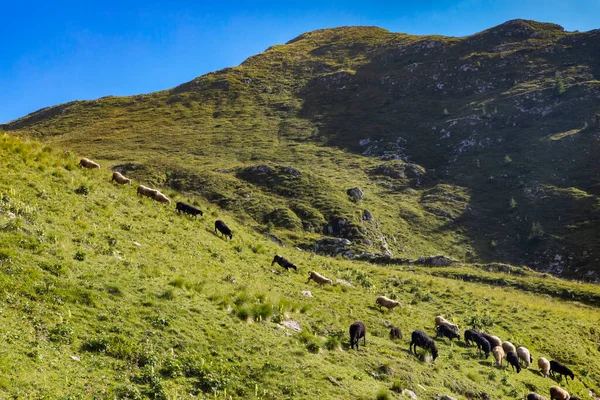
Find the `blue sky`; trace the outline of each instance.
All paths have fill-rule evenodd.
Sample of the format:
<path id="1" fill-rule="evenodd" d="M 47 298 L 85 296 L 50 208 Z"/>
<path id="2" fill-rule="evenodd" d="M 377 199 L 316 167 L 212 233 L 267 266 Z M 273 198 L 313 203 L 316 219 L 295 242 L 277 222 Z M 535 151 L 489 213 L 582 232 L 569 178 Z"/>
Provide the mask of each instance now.
<path id="1" fill-rule="evenodd" d="M 272 45 L 284 43 L 304 32 L 316 29 L 347 25 L 374 25 L 396 32 L 465 36 L 515 18 L 522 18 L 557 23 L 569 30 L 583 31 L 600 28 L 600 0 L 551 0 L 375 1 L 304 1 L 296 3 L 283 1 L 127 1 L 33 1 L 3 2 L 0 29 L 0 123 L 9 121 L 41 108 L 73 100 L 92 99 L 108 95 L 129 95 L 167 89 L 208 72 L 235 65 Z"/>

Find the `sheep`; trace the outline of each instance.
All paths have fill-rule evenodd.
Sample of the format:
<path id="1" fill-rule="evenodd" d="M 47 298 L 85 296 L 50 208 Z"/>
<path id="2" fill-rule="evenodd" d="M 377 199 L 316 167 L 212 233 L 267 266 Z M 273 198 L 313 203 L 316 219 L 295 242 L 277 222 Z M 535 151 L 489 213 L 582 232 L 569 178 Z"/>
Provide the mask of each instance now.
<path id="1" fill-rule="evenodd" d="M 451 329 L 457 332 L 458 332 L 459 328 L 458 325 L 450 323 L 450 322 L 446 320 L 443 316 L 439 315 L 435 317 L 435 328 L 436 328 L 441 325 L 446 325 Z"/>
<path id="2" fill-rule="evenodd" d="M 409 348 L 409 352 L 413 352 L 413 345 L 414 347 L 414 354 L 417 355 L 416 348 L 418 346 L 430 352 L 431 352 L 434 361 L 438 356 L 438 351 L 433 340 L 422 331 L 418 330 L 412 331 L 412 339 Z"/>
<path id="3" fill-rule="evenodd" d="M 559 374 L 560 379 L 562 382 L 562 375 L 565 375 L 565 378 L 568 383 L 568 379 L 569 375 L 574 381 L 574 373 L 567 367 L 563 364 L 557 361 L 553 360 L 551 361 L 550 362 L 550 373 L 551 373 L 553 377 L 555 372 Z"/>
<path id="4" fill-rule="evenodd" d="M 492 353 L 496 361 L 496 366 L 501 368 L 502 364 L 502 360 L 505 356 L 506 355 L 504 351 L 501 346 L 494 346 L 492 349 Z"/>
<path id="5" fill-rule="evenodd" d="M 491 335 L 488 340 L 489 341 L 491 346 L 493 347 L 498 346 L 502 346 L 502 341 L 499 337 Z"/>
<path id="6" fill-rule="evenodd" d="M 359 339 L 363 337 L 363 345 L 366 346 L 366 329 L 365 324 L 359 321 L 355 321 L 349 328 L 351 348 L 353 349 L 355 345 L 357 350 L 359 349 Z"/>
<path id="7" fill-rule="evenodd" d="M 480 353 L 482 350 L 484 354 L 484 358 L 488 358 L 491 351 L 491 346 L 489 342 L 480 334 L 478 334 L 474 336 L 474 340 Z"/>
<path id="8" fill-rule="evenodd" d="M 525 368 L 529 367 L 533 361 L 533 359 L 528 349 L 523 346 L 519 346 L 516 350 L 518 350 L 516 352 L 520 360 L 524 361 Z"/>
<path id="9" fill-rule="evenodd" d="M 100 165 L 87 158 L 82 158 L 79 163 L 79 166 L 82 167 L 90 169 L 100 169 Z"/>
<path id="10" fill-rule="evenodd" d="M 520 373 L 521 369 L 519 362 L 519 358 L 515 352 L 509 351 L 510 352 L 506 352 L 506 357 L 507 361 L 511 366 L 513 370 L 516 369 L 517 373 Z"/>
<path id="11" fill-rule="evenodd" d="M 223 236 L 227 237 L 228 236 L 232 241 L 232 232 L 222 220 L 218 220 L 216 221 L 215 222 L 215 234 L 217 233 L 217 229 Z"/>
<path id="12" fill-rule="evenodd" d="M 193 206 L 183 202 L 180 201 L 176 203 L 176 209 L 179 213 L 183 212 L 183 213 L 191 215 L 195 217 L 198 215 L 202 216 L 203 212 L 197 208 Z"/>
<path id="13" fill-rule="evenodd" d="M 568 392 L 561 388 L 557 386 L 552 386 L 550 389 L 550 400 L 568 400 L 571 398 Z"/>
<path id="14" fill-rule="evenodd" d="M 505 353 L 512 352 L 516 353 L 516 347 L 511 343 L 507 341 L 506 341 L 502 343 L 502 347 L 505 352 Z"/>
<path id="15" fill-rule="evenodd" d="M 401 330 L 397 327 L 392 327 L 389 334 L 391 340 L 398 339 L 402 339 L 403 337 Z"/>
<path id="16" fill-rule="evenodd" d="M 465 343 L 469 346 L 473 343 L 475 342 L 475 336 L 479 334 L 478 333 L 476 330 L 472 329 L 469 329 L 464 332 L 464 339 Z"/>
<path id="17" fill-rule="evenodd" d="M 443 325 L 438 326 L 436 333 L 436 337 L 440 338 L 440 336 L 449 338 L 451 340 L 454 338 L 459 339 L 460 335 L 449 327 L 447 325 L 443 324 Z"/>
<path id="18" fill-rule="evenodd" d="M 131 179 L 129 179 L 124 176 L 119 172 L 118 171 L 114 171 L 112 177 L 111 182 L 115 181 L 120 184 L 127 184 L 131 185 Z"/>
<path id="19" fill-rule="evenodd" d="M 318 273 L 314 271 L 310 271 L 308 279 L 306 283 L 308 284 L 312 278 L 312 280 L 313 280 L 321 286 L 325 284 L 333 285 L 332 284 L 332 280 L 325 277 Z"/>
<path id="20" fill-rule="evenodd" d="M 158 191 L 154 189 L 152 189 L 142 185 L 139 185 L 137 188 L 137 194 L 140 195 L 152 198 L 154 198 L 154 196 Z"/>
<path id="21" fill-rule="evenodd" d="M 543 396 L 540 395 L 534 392 L 531 392 L 527 395 L 526 400 L 549 400 Z"/>
<path id="22" fill-rule="evenodd" d="M 484 337 L 490 344 L 490 348 L 492 348 L 496 346 L 495 341 L 491 336 L 485 333 L 481 332 L 480 331 L 480 335 Z"/>
<path id="23" fill-rule="evenodd" d="M 386 309 L 391 310 L 397 307 L 403 308 L 401 302 L 390 299 L 385 296 L 379 296 L 376 300 L 376 304 L 379 306 L 380 310 L 382 306 L 388 308 Z"/>
<path id="24" fill-rule="evenodd" d="M 159 191 L 156 191 L 156 192 L 153 197 L 154 200 L 160 203 L 165 203 L 170 205 L 171 204 L 171 200 L 169 198 Z"/>
<path id="25" fill-rule="evenodd" d="M 538 366 L 540 369 L 544 377 L 548 377 L 549 376 L 550 366 L 551 368 L 550 363 L 546 358 L 542 357 L 541 356 L 538 360 Z"/>
<path id="26" fill-rule="evenodd" d="M 292 263 L 288 260 L 281 256 L 277 255 L 276 254 L 271 264 L 272 267 L 275 262 L 276 262 L 287 270 L 292 269 L 297 270 L 297 266 Z"/>

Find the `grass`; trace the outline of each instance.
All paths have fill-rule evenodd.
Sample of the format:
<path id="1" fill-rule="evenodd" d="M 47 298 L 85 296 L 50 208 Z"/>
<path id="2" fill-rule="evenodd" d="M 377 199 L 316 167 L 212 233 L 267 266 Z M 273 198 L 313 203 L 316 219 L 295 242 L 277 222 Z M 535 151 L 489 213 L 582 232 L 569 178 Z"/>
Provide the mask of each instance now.
<path id="1" fill-rule="evenodd" d="M 135 188 L 109 183 L 110 171 L 78 169 L 76 155 L 3 135 L 0 140 L 3 161 L 0 165 L 0 317 L 2 324 L 0 348 L 0 398 L 172 398 L 187 397 L 280 399 L 285 398 L 397 398 L 403 389 L 413 390 L 422 399 L 433 399 L 436 393 L 471 399 L 485 393 L 491 398 L 512 398 L 526 394 L 532 384 L 543 394 L 556 382 L 542 378 L 534 367 L 517 374 L 492 367 L 492 361 L 478 358 L 475 351 L 459 342 L 437 341 L 441 356 L 433 363 L 425 363 L 407 352 L 411 330 L 421 329 L 433 335 L 433 318 L 440 313 L 463 328 L 474 325 L 514 343 L 526 345 L 535 357 L 557 358 L 573 368 L 579 379 L 565 387 L 573 394 L 585 395 L 588 389 L 600 392 L 596 378 L 600 374 L 598 325 L 600 317 L 596 301 L 600 291 L 595 285 L 564 281 L 510 266 L 466 265 L 453 268 L 414 267 L 406 264 L 385 266 L 325 257 L 277 245 L 252 228 L 253 224 L 215 207 L 201 198 L 172 192 L 172 200 L 184 199 L 209 212 L 195 219 L 177 215 L 175 209 L 135 195 Z M 367 345 L 350 351 L 346 329 L 357 319 L 367 325 Z M 318 286 L 305 281 L 309 270 L 316 270 L 331 278 L 345 279 L 352 285 Z M 373 301 L 380 293 L 399 299 L 405 308 L 379 311 Z M 232 243 L 212 233 L 212 222 L 219 217 L 235 231 Z M 299 266 L 298 273 L 270 265 L 274 253 L 283 254 Z M 393 342 L 388 338 L 390 324 L 401 328 L 405 339 Z M 82 184 L 90 189 L 86 196 L 74 192 Z M 300 325 L 300 333 L 289 327 L 292 321 Z M 313 298 L 301 295 L 302 290 L 311 290 Z"/>

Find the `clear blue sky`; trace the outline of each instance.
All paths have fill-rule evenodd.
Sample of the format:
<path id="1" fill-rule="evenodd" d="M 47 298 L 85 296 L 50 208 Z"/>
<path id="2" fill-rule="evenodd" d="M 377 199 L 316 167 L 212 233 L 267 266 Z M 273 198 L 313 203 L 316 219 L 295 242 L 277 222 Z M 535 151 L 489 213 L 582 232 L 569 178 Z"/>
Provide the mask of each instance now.
<path id="1" fill-rule="evenodd" d="M 569 30 L 583 31 L 600 28 L 600 0 L 474 0 L 452 1 L 445 0 L 419 1 L 319 1 L 307 0 L 295 3 L 284 1 L 182 1 L 176 0 L 114 1 L 7 1 L 2 1 L 2 20 L 0 24 L 0 123 L 9 121 L 41 108 L 73 100 L 92 99 L 108 95 L 129 95 L 167 89 L 211 71 L 234 65 L 274 44 L 281 44 L 304 32 L 321 28 L 349 25 L 376 25 L 395 32 L 465 36 L 515 18 L 520 18 L 557 23 Z"/>

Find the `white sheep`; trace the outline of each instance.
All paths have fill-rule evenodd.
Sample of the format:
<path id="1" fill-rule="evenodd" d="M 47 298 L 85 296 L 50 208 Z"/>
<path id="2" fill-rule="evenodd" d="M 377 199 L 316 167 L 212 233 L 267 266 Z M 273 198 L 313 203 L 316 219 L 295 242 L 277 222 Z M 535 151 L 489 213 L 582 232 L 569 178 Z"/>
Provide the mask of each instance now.
<path id="1" fill-rule="evenodd" d="M 154 200 L 161 203 L 166 203 L 170 205 L 171 204 L 171 200 L 169 198 L 159 191 L 156 191 L 156 192 L 153 197 Z"/>
<path id="2" fill-rule="evenodd" d="M 542 357 L 541 356 L 538 360 L 538 366 L 540 369 L 544 377 L 548 377 L 549 376 L 550 368 L 550 363 L 546 358 Z"/>
<path id="3" fill-rule="evenodd" d="M 502 360 L 505 356 L 505 353 L 502 347 L 503 346 L 494 346 L 492 349 L 492 353 L 496 361 L 496 366 L 501 368 L 502 364 Z"/>
<path id="4" fill-rule="evenodd" d="M 376 304 L 381 308 L 382 306 L 388 308 L 386 309 L 391 310 L 397 307 L 403 308 L 401 302 L 390 299 L 385 296 L 379 296 L 376 300 Z"/>
<path id="5" fill-rule="evenodd" d="M 115 181 L 120 184 L 131 184 L 131 179 L 129 179 L 124 176 L 119 172 L 114 170 L 111 181 Z"/>
<path id="6" fill-rule="evenodd" d="M 458 332 L 459 328 L 458 325 L 450 323 L 450 322 L 446 320 L 443 316 L 439 315 L 435 317 L 435 326 L 436 330 L 439 325 L 445 325 L 456 332 Z"/>
<path id="7" fill-rule="evenodd" d="M 524 363 L 525 368 L 529 367 L 533 361 L 533 358 L 532 358 L 529 350 L 523 346 L 519 346 L 516 350 L 518 350 L 516 352 L 520 360 L 522 360 Z"/>
<path id="8" fill-rule="evenodd" d="M 152 198 L 154 198 L 155 195 L 158 191 L 154 189 L 152 189 L 142 185 L 139 185 L 137 188 L 137 194 L 139 195 L 146 196 Z"/>
<path id="9" fill-rule="evenodd" d="M 79 166 L 90 169 L 100 169 L 100 165 L 87 158 L 82 158 L 79 163 Z"/>
<path id="10" fill-rule="evenodd" d="M 568 400 L 570 399 L 570 395 L 568 392 L 561 388 L 557 386 L 552 386 L 550 389 L 550 399 L 553 400 Z"/>
<path id="11" fill-rule="evenodd" d="M 511 342 L 507 341 L 506 341 L 502 343 L 502 347 L 505 352 L 506 353 L 511 352 L 516 353 L 516 348 Z"/>
<path id="12" fill-rule="evenodd" d="M 325 277 L 318 273 L 312 270 L 309 274 L 308 281 L 305 283 L 309 283 L 311 279 L 315 281 L 317 283 L 322 286 L 322 285 L 327 284 L 332 285 L 332 280 Z"/>

